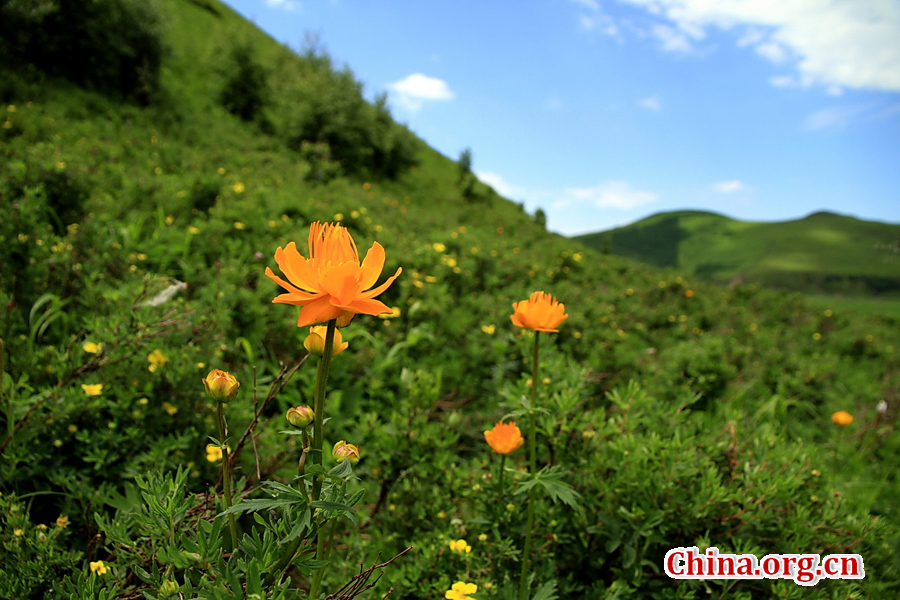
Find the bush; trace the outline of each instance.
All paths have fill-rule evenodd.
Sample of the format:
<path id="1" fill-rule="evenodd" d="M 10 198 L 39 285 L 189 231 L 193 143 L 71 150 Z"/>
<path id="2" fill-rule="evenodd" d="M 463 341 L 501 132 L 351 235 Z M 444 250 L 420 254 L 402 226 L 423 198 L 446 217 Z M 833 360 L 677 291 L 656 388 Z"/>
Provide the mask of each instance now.
<path id="1" fill-rule="evenodd" d="M 226 77 L 226 82 L 220 94 L 220 101 L 227 110 L 247 122 L 252 122 L 262 118 L 262 112 L 268 102 L 269 90 L 267 80 L 267 73 L 257 59 L 253 47 L 248 44 L 240 44 L 231 49 L 229 61 L 225 71 Z"/>
<path id="2" fill-rule="evenodd" d="M 164 48 L 161 32 L 161 18 L 154 2 L 143 0 L 1 0 L 0 5 L 0 58 L 18 65 L 31 64 L 50 74 L 64 77 L 79 85 L 147 104 L 159 89 L 159 77 Z"/>

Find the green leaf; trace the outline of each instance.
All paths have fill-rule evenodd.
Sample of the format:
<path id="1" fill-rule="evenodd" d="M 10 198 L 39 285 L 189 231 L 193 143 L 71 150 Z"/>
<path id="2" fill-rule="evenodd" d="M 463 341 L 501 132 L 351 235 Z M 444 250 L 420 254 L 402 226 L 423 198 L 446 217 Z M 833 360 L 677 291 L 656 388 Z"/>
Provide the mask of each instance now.
<path id="1" fill-rule="evenodd" d="M 550 580 L 541 586 L 532 597 L 532 600 L 555 600 L 559 597 L 556 594 L 557 585 L 555 580 Z"/>

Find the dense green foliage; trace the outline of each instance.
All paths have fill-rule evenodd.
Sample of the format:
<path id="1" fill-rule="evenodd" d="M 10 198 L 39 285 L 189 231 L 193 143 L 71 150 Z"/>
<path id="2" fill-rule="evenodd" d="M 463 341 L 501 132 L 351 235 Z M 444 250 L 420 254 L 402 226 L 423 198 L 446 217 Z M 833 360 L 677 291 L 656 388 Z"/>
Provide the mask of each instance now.
<path id="1" fill-rule="evenodd" d="M 898 319 L 817 306 L 749 284 L 723 288 L 599 253 L 547 232 L 531 216 L 475 181 L 465 193 L 459 164 L 438 154 L 389 119 L 384 103 L 366 104 L 350 71 L 333 69 L 321 51 L 295 57 L 215 1 L 165 0 L 167 57 L 158 101 L 145 108 L 22 69 L 2 67 L 7 92 L 0 110 L 0 205 L 11 207 L 0 223 L 0 453 L 0 598 L 216 598 L 299 598 L 314 566 L 305 555 L 280 584 L 266 571 L 288 538 L 312 540 L 301 500 L 291 494 L 301 442 L 283 434 L 287 407 L 313 403 L 314 360 L 283 376 L 306 355 L 295 308 L 270 302 L 281 291 L 264 273 L 276 248 L 295 240 L 304 254 L 309 222 L 337 220 L 349 227 L 362 253 L 377 239 L 387 250 L 385 276 L 402 266 L 403 274 L 380 298 L 396 309 L 390 318 L 358 316 L 342 333 L 350 348 L 333 360 L 328 399 L 327 446 L 343 438 L 363 448 L 360 464 L 332 472 L 334 498 L 357 508 L 336 530 L 339 543 L 323 589 L 331 594 L 367 565 L 414 547 L 387 567 L 371 598 L 441 598 L 455 581 L 475 582 L 478 600 L 514 598 L 525 535 L 523 451 L 508 457 L 505 493 L 498 492 L 498 463 L 482 433 L 506 415 L 525 422 L 533 335 L 510 325 L 511 304 L 542 288 L 564 301 L 569 316 L 557 334 L 541 334 L 538 459 L 555 497 L 539 497 L 532 590 L 561 598 L 893 598 L 900 583 L 900 515 L 897 511 Z M 661 571 L 666 549 L 694 545 L 732 552 L 861 553 L 867 578 L 801 587 L 788 580 L 673 581 Z M 224 508 L 216 494 L 218 465 L 206 447 L 217 434 L 215 408 L 205 396 L 201 379 L 213 367 L 226 369 L 242 380 L 240 395 L 227 406 L 231 447 L 259 416 L 237 459 L 243 539 L 233 556 L 223 555 Z M 227 78 L 214 58 L 235 39 L 254 47 L 250 69 L 278 71 L 261 110 L 270 126 L 242 118 L 221 104 Z M 393 132 L 404 149 L 389 160 L 371 136 Z M 854 414 L 853 424 L 838 428 L 829 417 L 840 409 Z M 447 542 L 463 538 L 472 553 L 452 552 Z M 318 90 L 338 104 L 325 105 L 300 89 Z M 110 570 L 102 575 L 90 571 L 98 560 Z M 209 36 L 188 35 L 189 23 Z"/>
<path id="2" fill-rule="evenodd" d="M 782 222 L 743 222 L 712 213 L 689 211 L 656 214 L 630 225 L 605 232 L 577 236 L 578 240 L 598 251 L 629 257 L 659 267 L 671 267 L 705 279 L 724 283 L 735 279 L 793 291 L 869 297 L 876 296 L 900 297 L 900 225 L 872 222 L 825 212 L 815 213 L 801 220 Z"/>

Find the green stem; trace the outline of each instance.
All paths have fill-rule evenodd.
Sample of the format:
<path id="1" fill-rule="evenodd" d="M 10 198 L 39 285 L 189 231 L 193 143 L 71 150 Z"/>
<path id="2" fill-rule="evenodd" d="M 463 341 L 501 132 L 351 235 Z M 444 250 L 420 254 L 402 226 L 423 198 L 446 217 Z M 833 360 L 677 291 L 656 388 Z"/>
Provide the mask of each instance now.
<path id="1" fill-rule="evenodd" d="M 497 489 L 498 499 L 498 503 L 502 503 L 504 492 L 503 484 L 504 474 L 505 468 L 506 454 L 501 455 L 501 460 L 499 472 L 498 484 Z"/>
<path id="2" fill-rule="evenodd" d="M 312 450 L 313 464 L 321 466 L 323 462 L 323 426 L 325 391 L 330 368 L 331 355 L 336 325 L 336 319 L 328 321 L 323 355 L 320 361 L 317 373 L 314 413 L 314 446 Z M 315 600 L 318 596 L 319 589 L 324 572 L 324 567 L 320 567 L 314 574 L 309 595 L 310 599 Z M 317 534 L 317 543 L 316 560 L 324 560 L 325 533 L 320 528 Z M 313 479 L 312 498 L 316 502 L 320 496 L 324 476 L 318 475 Z"/>
<path id="3" fill-rule="evenodd" d="M 539 345 L 539 331 L 535 331 L 535 339 L 533 355 L 532 384 L 532 396 L 530 416 L 529 457 L 531 477 L 536 476 L 536 465 L 537 399 Z M 528 577 L 534 517 L 534 487 L 529 491 L 528 500 L 526 538 L 522 561 L 519 590 L 519 600 L 527 600 Z"/>
<path id="4" fill-rule="evenodd" d="M 309 447 L 309 438 L 306 428 L 302 432 L 302 451 L 301 456 L 298 462 L 298 473 L 300 489 L 307 503 L 311 502 L 306 488 L 306 482 L 303 478 L 305 471 L 305 467 L 308 455 Z"/>
<path id="5" fill-rule="evenodd" d="M 329 541 L 327 545 L 323 545 L 323 536 L 320 535 L 317 541 L 317 556 L 322 556 L 321 560 L 327 560 L 327 557 L 333 545 L 337 527 L 337 519 L 333 519 L 331 522 L 328 535 Z M 325 568 L 319 568 L 314 574 L 310 595 L 311 600 L 316 600 L 312 595 L 314 589 L 317 594 L 320 587 L 325 572 Z"/>
<path id="6" fill-rule="evenodd" d="M 220 441 L 222 445 L 223 461 L 222 465 L 224 494 L 226 509 L 230 509 L 232 505 L 231 473 L 229 466 L 229 455 L 226 437 L 226 430 L 222 403 L 217 401 L 217 409 Z M 232 549 L 237 548 L 238 540 L 236 524 L 234 514 L 228 514 L 229 527 L 232 539 L 231 542 Z"/>
<path id="7" fill-rule="evenodd" d="M 325 391 L 331 359 L 331 353 L 336 325 L 336 320 L 330 320 L 327 325 L 324 353 L 319 363 L 317 370 L 314 410 L 313 439 L 313 447 L 308 451 L 312 455 L 313 465 L 322 465 L 322 428 L 324 413 L 324 405 Z M 265 586 L 271 585 L 281 573 L 285 569 L 291 564 L 304 538 L 298 537 L 291 544 L 279 560 L 270 567 L 264 581 Z M 318 500 L 322 484 L 322 477 L 318 476 L 313 479 L 312 500 Z M 311 588 L 309 597 L 314 599 L 313 592 L 319 593 Z M 318 545 L 317 541 L 317 556 L 319 556 Z"/>

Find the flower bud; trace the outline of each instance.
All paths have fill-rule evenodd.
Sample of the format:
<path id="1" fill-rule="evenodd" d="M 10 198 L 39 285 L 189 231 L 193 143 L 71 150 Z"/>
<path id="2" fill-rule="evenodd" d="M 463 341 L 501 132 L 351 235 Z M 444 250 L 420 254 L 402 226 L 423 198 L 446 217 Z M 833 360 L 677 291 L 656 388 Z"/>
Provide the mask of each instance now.
<path id="1" fill-rule="evenodd" d="M 314 326 L 310 328 L 310 332 L 304 342 L 304 347 L 312 354 L 319 356 L 323 356 L 327 331 L 327 326 Z M 338 329 L 335 329 L 334 336 L 332 344 L 331 357 L 335 357 L 342 352 L 349 346 L 349 342 L 343 342 L 342 335 Z"/>
<path id="2" fill-rule="evenodd" d="M 360 450 L 358 446 L 346 443 L 343 439 L 334 445 L 333 452 L 332 454 L 335 461 L 340 463 L 348 459 L 352 464 L 356 464 L 360 458 Z"/>
<path id="3" fill-rule="evenodd" d="M 312 408 L 308 406 L 301 406 L 293 408 L 289 408 L 286 414 L 286 417 L 289 423 L 294 426 L 301 429 L 308 427 L 314 420 L 314 412 Z"/>
<path id="4" fill-rule="evenodd" d="M 234 376 L 227 372 L 217 369 L 213 369 L 203 381 L 205 387 L 208 395 L 212 399 L 219 402 L 226 403 L 233 399 L 237 394 L 240 383 Z"/>
<path id="5" fill-rule="evenodd" d="M 160 594 L 164 597 L 171 597 L 177 595 L 180 589 L 178 583 L 171 579 L 164 582 L 159 589 Z"/>

